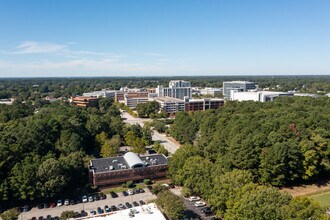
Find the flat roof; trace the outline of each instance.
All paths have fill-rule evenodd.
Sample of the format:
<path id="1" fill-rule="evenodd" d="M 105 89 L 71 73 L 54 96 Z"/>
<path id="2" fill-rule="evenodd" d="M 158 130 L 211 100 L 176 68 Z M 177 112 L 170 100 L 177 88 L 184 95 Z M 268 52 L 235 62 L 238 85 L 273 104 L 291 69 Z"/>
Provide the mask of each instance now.
<path id="1" fill-rule="evenodd" d="M 203 99 L 189 99 L 189 102 L 198 102 L 211 101 L 211 102 L 214 101 L 224 101 L 224 99 L 216 98 L 207 98 Z"/>
<path id="2" fill-rule="evenodd" d="M 109 213 L 106 213 L 98 215 L 98 214 L 94 216 L 90 217 L 90 216 L 82 218 L 78 218 L 78 219 L 99 220 L 127 220 L 131 219 L 138 220 L 167 220 L 158 208 L 154 203 L 150 203 L 148 204 L 128 209 L 121 210 Z M 130 217 L 129 214 L 131 210 L 135 210 L 135 212 L 134 217 Z"/>
<path id="3" fill-rule="evenodd" d="M 137 156 L 135 153 L 129 152 L 122 156 L 103 158 L 93 159 L 90 161 L 90 165 L 91 165 L 90 169 L 93 169 L 95 173 L 108 172 L 119 170 L 131 169 L 135 167 L 137 164 L 135 159 L 134 158 L 132 159 L 132 154 L 134 154 L 141 160 L 144 165 L 145 166 L 149 166 L 166 165 L 167 163 L 167 159 L 163 154 L 159 154 L 149 155 Z M 130 160 L 131 157 L 132 160 Z M 128 154 L 129 156 L 126 155 Z M 128 159 L 129 161 L 126 160 Z M 129 167 L 132 166 L 134 167 Z"/>
<path id="4" fill-rule="evenodd" d="M 156 97 L 150 98 L 156 101 L 171 102 L 184 102 L 184 100 L 171 97 L 169 97 L 165 96 L 167 97 Z"/>

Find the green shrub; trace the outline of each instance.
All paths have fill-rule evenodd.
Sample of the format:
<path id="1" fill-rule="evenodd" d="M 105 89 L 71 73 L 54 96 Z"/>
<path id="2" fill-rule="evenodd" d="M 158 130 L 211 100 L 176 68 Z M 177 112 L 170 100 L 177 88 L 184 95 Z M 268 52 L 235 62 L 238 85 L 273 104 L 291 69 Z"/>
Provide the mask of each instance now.
<path id="1" fill-rule="evenodd" d="M 149 179 L 144 179 L 143 183 L 146 185 L 148 185 L 152 184 L 152 181 Z"/>
<path id="2" fill-rule="evenodd" d="M 132 188 L 133 186 L 133 181 L 127 181 L 126 184 L 127 189 L 128 188 Z"/>
<path id="3" fill-rule="evenodd" d="M 17 208 L 13 208 L 11 209 L 10 209 L 1 214 L 0 216 L 2 220 L 14 220 L 18 219 L 18 217 L 20 213 L 20 212 Z"/>

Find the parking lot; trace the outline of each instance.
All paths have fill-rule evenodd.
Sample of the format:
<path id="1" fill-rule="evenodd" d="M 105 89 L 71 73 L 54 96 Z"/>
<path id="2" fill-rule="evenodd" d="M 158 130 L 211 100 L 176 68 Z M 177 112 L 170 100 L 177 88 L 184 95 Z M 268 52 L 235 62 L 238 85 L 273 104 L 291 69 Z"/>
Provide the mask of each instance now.
<path id="1" fill-rule="evenodd" d="M 36 216 L 37 220 L 41 215 L 44 218 L 49 215 L 53 217 L 60 216 L 62 212 L 70 210 L 77 212 L 84 210 L 90 215 L 90 210 L 94 210 L 96 211 L 98 207 L 104 208 L 105 204 L 109 206 L 115 205 L 117 208 L 119 204 L 124 204 L 128 201 L 131 205 L 135 201 L 140 202 L 138 201 L 142 200 L 147 203 L 148 201 L 156 199 L 156 196 L 152 194 L 149 190 L 145 190 L 145 192 L 143 193 L 125 196 L 122 195 L 122 193 L 118 193 L 118 198 L 112 198 L 108 193 L 106 199 L 92 202 L 82 203 L 71 205 L 58 207 L 42 209 L 38 209 L 37 207 L 33 207 L 32 209 L 27 212 L 22 212 L 18 219 L 24 220 L 31 219 Z"/>

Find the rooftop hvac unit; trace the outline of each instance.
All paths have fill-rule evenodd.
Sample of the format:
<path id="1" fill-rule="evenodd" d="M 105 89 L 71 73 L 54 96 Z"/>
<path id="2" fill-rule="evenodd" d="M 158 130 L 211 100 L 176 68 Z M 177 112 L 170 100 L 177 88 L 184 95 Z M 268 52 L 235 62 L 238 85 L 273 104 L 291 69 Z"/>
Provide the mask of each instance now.
<path id="1" fill-rule="evenodd" d="M 115 159 L 111 161 L 113 162 L 111 163 L 117 163 L 119 161 Z"/>
<path id="2" fill-rule="evenodd" d="M 126 165 L 122 165 L 121 168 L 122 169 L 126 169 L 127 168 Z"/>
<path id="3" fill-rule="evenodd" d="M 109 166 L 109 169 L 112 170 L 115 168 L 113 166 Z"/>
<path id="4" fill-rule="evenodd" d="M 149 160 L 149 157 L 146 157 L 146 160 Z"/>

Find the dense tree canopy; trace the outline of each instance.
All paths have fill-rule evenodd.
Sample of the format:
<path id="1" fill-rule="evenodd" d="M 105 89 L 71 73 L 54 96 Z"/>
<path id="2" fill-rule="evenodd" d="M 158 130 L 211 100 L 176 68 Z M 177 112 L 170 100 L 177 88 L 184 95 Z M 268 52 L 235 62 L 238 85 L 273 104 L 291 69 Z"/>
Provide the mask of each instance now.
<path id="1" fill-rule="evenodd" d="M 84 187 L 88 182 L 85 160 L 93 156 L 98 156 L 100 153 L 105 156 L 114 154 L 107 149 L 108 145 L 112 148 L 117 149 L 122 137 L 124 127 L 119 115 L 119 110 L 110 106 L 104 107 L 102 110 L 89 108 L 80 108 L 63 103 L 59 103 L 44 105 L 36 111 L 36 107 L 28 103 L 24 105 L 16 104 L 9 106 L 0 105 L 0 118 L 2 119 L 0 123 L 0 204 L 17 205 L 30 201 L 40 201 L 49 198 L 54 198 L 63 195 L 70 195 L 75 189 Z M 101 133 L 108 138 L 101 148 L 96 140 L 96 136 Z"/>

